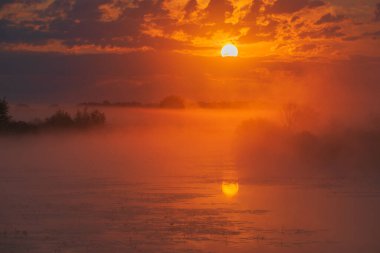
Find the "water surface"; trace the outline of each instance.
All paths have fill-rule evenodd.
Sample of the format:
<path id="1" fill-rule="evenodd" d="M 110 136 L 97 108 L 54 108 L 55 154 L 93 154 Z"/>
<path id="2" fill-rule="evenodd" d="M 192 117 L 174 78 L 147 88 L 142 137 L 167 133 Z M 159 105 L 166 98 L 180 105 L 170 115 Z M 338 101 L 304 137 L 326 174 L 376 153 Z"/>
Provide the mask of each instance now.
<path id="1" fill-rule="evenodd" d="M 237 166 L 235 151 L 236 128 L 250 113 L 221 112 L 217 113 L 127 110 L 108 113 L 111 124 L 105 129 L 83 133 L 48 134 L 2 138 L 0 144 L 0 252 L 179 252 L 380 252 L 380 221 L 377 216 L 380 212 L 380 189 L 376 181 L 366 178 L 330 178 L 326 177 L 298 178 L 293 176 L 277 178 L 256 178 L 255 174 Z"/>

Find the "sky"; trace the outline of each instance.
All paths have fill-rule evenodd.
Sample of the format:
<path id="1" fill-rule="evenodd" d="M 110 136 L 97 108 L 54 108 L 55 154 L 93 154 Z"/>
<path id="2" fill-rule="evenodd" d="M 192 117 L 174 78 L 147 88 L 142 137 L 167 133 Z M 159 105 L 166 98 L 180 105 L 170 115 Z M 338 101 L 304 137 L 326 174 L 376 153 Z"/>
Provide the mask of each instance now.
<path id="1" fill-rule="evenodd" d="M 315 104 L 322 107 L 344 107 L 353 103 L 367 108 L 376 106 L 376 95 L 380 81 L 380 0 L 58 0 L 1 0 L 0 5 L 0 94 L 16 102 L 77 102 L 102 100 L 121 101 L 137 100 L 150 102 L 159 100 L 166 95 L 175 94 L 194 100 L 256 100 L 263 104 L 293 100 Z M 227 43 L 233 43 L 239 48 L 239 57 L 226 59 L 220 57 L 220 49 Z"/>

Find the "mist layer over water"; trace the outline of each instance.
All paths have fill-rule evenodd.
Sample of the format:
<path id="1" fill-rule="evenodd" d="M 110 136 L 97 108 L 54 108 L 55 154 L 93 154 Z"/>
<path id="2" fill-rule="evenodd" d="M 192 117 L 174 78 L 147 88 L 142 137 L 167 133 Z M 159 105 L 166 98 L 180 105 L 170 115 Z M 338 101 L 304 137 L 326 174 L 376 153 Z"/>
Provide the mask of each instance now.
<path id="1" fill-rule="evenodd" d="M 299 171 L 309 163 L 304 162 L 295 169 L 287 169 L 287 173 L 272 173 L 276 166 L 281 166 L 283 159 L 289 159 L 288 155 L 273 155 L 273 151 L 287 154 L 287 142 L 282 142 L 276 148 L 272 136 L 280 131 L 260 132 L 258 127 L 249 128 L 250 134 L 241 134 L 242 123 L 250 118 L 270 116 L 269 112 L 235 111 L 186 111 L 106 109 L 108 124 L 105 128 L 83 132 L 45 133 L 34 135 L 0 137 L 0 252 L 232 252 L 359 252 L 377 252 L 380 248 L 378 239 L 380 235 L 379 222 L 376 217 L 380 210 L 380 190 L 375 179 L 367 177 L 345 177 L 346 174 L 308 173 L 299 176 Z M 261 159 L 257 159 L 256 150 L 261 148 Z M 254 137 L 259 131 L 265 140 Z M 20 111 L 18 117 L 31 117 Z"/>

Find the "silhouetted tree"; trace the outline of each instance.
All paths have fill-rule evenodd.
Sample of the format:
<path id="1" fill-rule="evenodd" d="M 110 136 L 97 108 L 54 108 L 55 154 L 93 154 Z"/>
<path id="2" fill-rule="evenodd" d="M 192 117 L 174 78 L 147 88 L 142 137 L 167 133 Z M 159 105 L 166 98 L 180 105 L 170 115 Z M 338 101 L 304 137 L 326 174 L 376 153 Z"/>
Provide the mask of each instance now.
<path id="1" fill-rule="evenodd" d="M 178 96 L 169 96 L 165 98 L 160 102 L 160 107 L 162 108 L 166 108 L 181 109 L 185 108 L 185 104 L 184 99 Z"/>
<path id="2" fill-rule="evenodd" d="M 105 115 L 97 110 L 90 112 L 88 112 L 86 108 L 82 111 L 78 111 L 73 118 L 69 113 L 64 111 L 60 110 L 50 117 L 46 119 L 44 125 L 48 127 L 60 128 L 64 128 L 68 127 L 73 128 L 84 128 L 88 127 L 101 125 L 105 124 L 106 119 Z"/>
<path id="3" fill-rule="evenodd" d="M 71 118 L 70 114 L 62 110 L 58 110 L 56 113 L 51 116 L 47 118 L 46 117 L 45 123 L 47 126 L 56 127 L 68 127 L 73 126 L 74 122 L 75 121 Z"/>
<path id="4" fill-rule="evenodd" d="M 96 125 L 101 125 L 105 124 L 106 120 L 105 114 L 98 111 L 99 110 L 94 110 L 96 111 L 91 112 L 90 117 L 92 123 Z"/>
<path id="5" fill-rule="evenodd" d="M 37 125 L 33 123 L 21 121 L 10 121 L 7 128 L 7 132 L 10 133 L 14 134 L 25 133 L 30 133 L 38 131 L 38 125 Z"/>
<path id="6" fill-rule="evenodd" d="M 62 110 L 59 110 L 49 117 L 42 121 L 38 119 L 31 122 L 17 121 L 13 121 L 8 113 L 9 109 L 8 103 L 3 98 L 0 102 L 0 132 L 3 134 L 17 134 L 26 133 L 37 132 L 46 128 L 55 129 L 60 130 L 58 129 L 68 128 L 72 129 L 77 128 L 84 128 L 103 125 L 105 124 L 106 120 L 105 114 L 97 110 L 89 112 L 85 109 L 76 113 L 75 117 L 72 117 L 69 113 Z"/>
<path id="7" fill-rule="evenodd" d="M 97 110 L 95 110 L 89 113 L 86 108 L 82 111 L 78 111 L 75 116 L 74 121 L 75 125 L 79 127 L 86 127 L 96 125 L 101 125 L 105 124 L 106 119 L 105 115 Z"/>
<path id="8" fill-rule="evenodd" d="M 318 113 L 312 108 L 308 106 L 304 105 L 300 105 L 292 103 L 289 103 L 282 107 L 283 122 L 284 126 L 293 131 L 308 126 L 316 126 L 314 125 L 318 123 Z"/>
<path id="9" fill-rule="evenodd" d="M 287 103 L 289 104 L 284 105 L 282 109 L 284 125 L 288 128 L 290 129 L 293 128 L 296 123 L 297 123 L 299 110 L 299 106 L 295 104 L 291 103 Z"/>
<path id="10" fill-rule="evenodd" d="M 6 102 L 5 98 L 4 98 L 0 100 L 0 125 L 5 125 L 9 123 L 11 119 L 10 115 L 9 114 L 9 106 L 7 101 Z"/>
<path id="11" fill-rule="evenodd" d="M 82 110 L 84 111 L 77 111 L 77 112 L 74 118 L 74 122 L 79 126 L 85 127 L 89 125 L 91 120 L 89 113 L 88 114 L 87 109 Z"/>

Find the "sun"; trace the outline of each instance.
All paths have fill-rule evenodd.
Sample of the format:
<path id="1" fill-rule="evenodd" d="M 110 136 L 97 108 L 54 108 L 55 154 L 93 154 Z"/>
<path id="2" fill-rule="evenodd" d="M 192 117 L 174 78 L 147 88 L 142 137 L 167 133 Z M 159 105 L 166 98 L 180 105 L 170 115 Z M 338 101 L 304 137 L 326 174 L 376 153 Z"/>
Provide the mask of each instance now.
<path id="1" fill-rule="evenodd" d="M 227 44 L 224 46 L 223 47 L 221 51 L 221 56 L 224 57 L 237 57 L 238 55 L 238 50 L 236 46 L 232 44 Z"/>
<path id="2" fill-rule="evenodd" d="M 237 194 L 239 190 L 239 186 L 238 182 L 228 182 L 224 181 L 221 186 L 223 194 L 227 197 L 233 197 Z"/>

